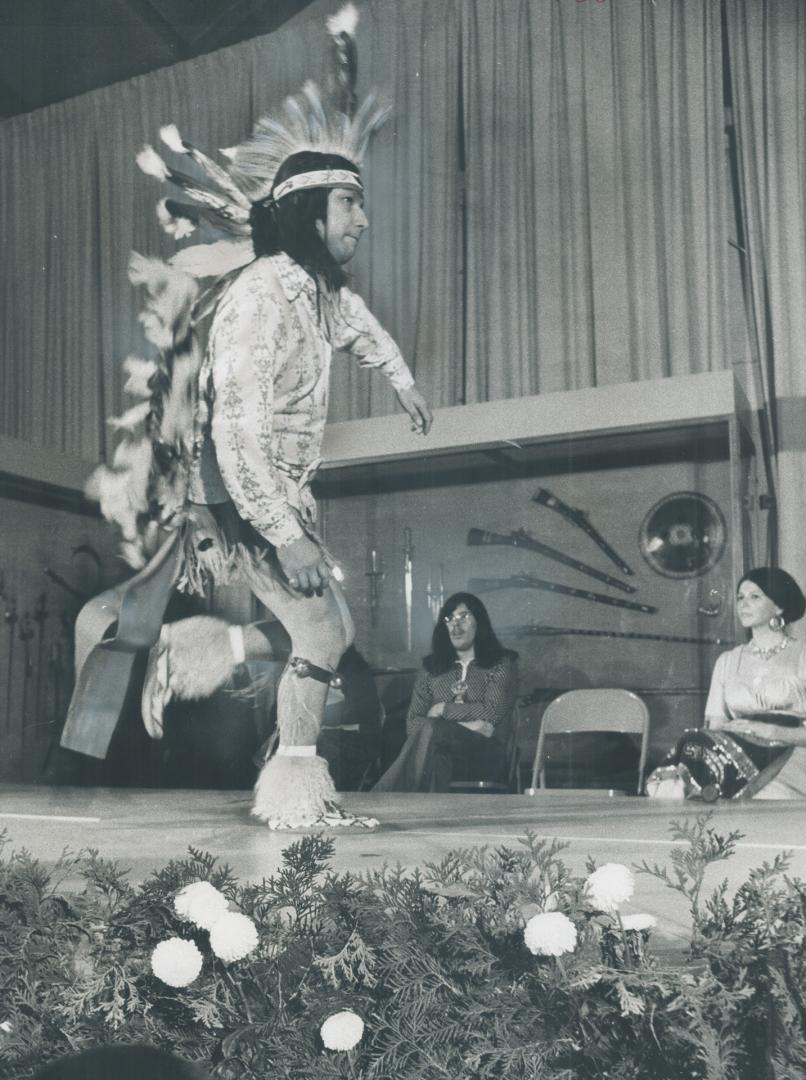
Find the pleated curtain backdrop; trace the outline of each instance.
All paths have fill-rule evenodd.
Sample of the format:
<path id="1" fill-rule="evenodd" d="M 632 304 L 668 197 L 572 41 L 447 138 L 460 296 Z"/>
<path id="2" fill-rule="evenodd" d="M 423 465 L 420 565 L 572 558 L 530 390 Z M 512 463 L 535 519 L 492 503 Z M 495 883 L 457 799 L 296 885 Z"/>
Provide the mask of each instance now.
<path id="1" fill-rule="evenodd" d="M 806 488 L 806 139 L 803 132 L 806 113 L 806 9 L 800 0 L 726 0 L 726 23 L 739 165 L 740 209 L 744 225 L 746 285 L 746 319 L 753 346 L 752 357 L 762 400 L 767 404 L 775 462 L 779 537 L 779 561 L 806 589 L 806 536 L 803 507 Z"/>
<path id="2" fill-rule="evenodd" d="M 119 411 L 122 403 L 121 360 L 148 350 L 136 321 L 142 299 L 126 279 L 129 251 L 168 257 L 176 247 L 158 226 L 154 206 L 168 189 L 139 171 L 133 159 L 146 141 L 159 144 L 159 126 L 174 121 L 187 138 L 212 151 L 245 138 L 257 116 L 286 94 L 296 91 L 313 71 L 323 71 L 328 49 L 322 30 L 324 13 L 335 5 L 321 2 L 274 34 L 151 73 L 0 124 L 0 306 L 3 361 L 0 388 L 0 433 L 94 460 L 106 451 L 106 417 Z M 190 242 L 206 238 L 201 231 Z"/>
<path id="3" fill-rule="evenodd" d="M 747 339 L 730 240 L 733 221 L 723 133 L 719 4 L 690 0 L 658 5 L 644 0 L 367 0 L 359 27 L 360 84 L 386 91 L 394 104 L 390 122 L 373 144 L 366 167 L 371 226 L 355 264 L 356 284 L 401 345 L 427 395 L 438 406 L 746 365 Z M 245 136 L 257 115 L 327 66 L 323 18 L 339 6 L 338 0 L 319 0 L 273 34 L 0 124 L 0 242 L 2 248 L 0 432 L 93 459 L 106 450 L 105 417 L 121 407 L 120 360 L 144 349 L 137 321 L 139 299 L 124 275 L 128 251 L 169 255 L 174 243 L 158 229 L 153 205 L 164 189 L 134 167 L 134 154 L 169 121 L 206 150 L 230 144 Z M 388 413 L 395 401 L 382 382 L 339 360 L 334 367 L 331 417 L 340 419 Z"/>
<path id="4" fill-rule="evenodd" d="M 469 0 L 463 9 L 468 224 L 467 399 L 482 400 L 711 370 L 727 365 L 729 203 L 724 164 L 719 5 L 681 2 L 657 5 L 637 0 L 619 0 L 607 4 L 521 0 Z"/>
<path id="5" fill-rule="evenodd" d="M 393 333 L 427 397 L 437 406 L 454 405 L 463 398 L 462 176 L 458 167 L 461 123 L 459 50 L 460 0 L 410 0 L 396 5 L 386 0 L 373 0 L 363 5 L 358 37 L 360 83 L 365 90 L 376 86 L 394 106 L 387 125 L 374 141 L 365 173 L 370 226 L 357 255 L 354 268 L 356 285 L 382 323 Z M 330 415 L 334 420 L 391 413 L 395 408 L 394 396 L 387 383 L 347 360 L 334 366 Z"/>

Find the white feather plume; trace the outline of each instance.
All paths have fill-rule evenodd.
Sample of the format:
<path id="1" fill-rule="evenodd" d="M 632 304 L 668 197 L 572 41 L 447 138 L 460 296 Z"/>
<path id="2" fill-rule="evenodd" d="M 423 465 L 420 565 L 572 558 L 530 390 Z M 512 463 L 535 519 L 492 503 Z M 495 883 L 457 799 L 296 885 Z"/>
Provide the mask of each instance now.
<path id="1" fill-rule="evenodd" d="M 148 506 L 147 491 L 153 453 L 150 441 L 144 437 L 136 440 L 126 439 L 120 443 L 114 454 L 112 467 L 102 465 L 95 469 L 85 485 L 86 497 L 99 501 L 102 515 L 120 527 L 126 541 L 136 541 L 138 515 L 145 512 Z"/>
<path id="2" fill-rule="evenodd" d="M 160 136 L 163 142 L 172 150 L 178 154 L 185 154 L 187 151 L 176 124 L 169 124 L 160 127 Z"/>
<path id="3" fill-rule="evenodd" d="M 351 37 L 354 36 L 357 24 L 359 20 L 359 13 L 356 7 L 352 2 L 348 2 L 337 12 L 326 19 L 326 26 L 329 33 L 334 37 L 342 34 L 346 34 Z"/>
<path id="4" fill-rule="evenodd" d="M 120 544 L 119 552 L 121 557 L 133 570 L 138 571 L 146 565 L 146 556 L 139 538 L 132 541 L 125 541 Z"/>
<path id="5" fill-rule="evenodd" d="M 157 216 L 160 224 L 164 231 L 178 240 L 183 239 L 192 234 L 197 226 L 189 218 L 173 216 L 167 207 L 167 199 L 161 199 L 156 206 Z"/>
<path id="6" fill-rule="evenodd" d="M 148 360 L 133 356 L 128 356 L 123 362 L 123 368 L 128 377 L 123 390 L 134 397 L 149 398 L 152 392 L 148 382 L 158 369 L 156 363 L 152 360 Z"/>
<path id="7" fill-rule="evenodd" d="M 151 409 L 150 401 L 146 400 L 133 406 L 119 417 L 110 418 L 107 422 L 114 430 L 123 430 L 131 432 L 141 423 L 145 421 Z"/>
<path id="8" fill-rule="evenodd" d="M 170 264 L 175 268 L 196 278 L 218 277 L 246 265 L 255 257 L 251 238 L 233 241 L 222 240 L 207 244 L 198 244 L 185 248 L 170 258 Z"/>
<path id="9" fill-rule="evenodd" d="M 153 176 L 162 181 L 166 181 L 169 176 L 169 171 L 165 163 L 150 144 L 146 144 L 143 149 L 136 157 L 136 163 L 145 174 Z"/>
<path id="10" fill-rule="evenodd" d="M 359 166 L 371 135 L 381 126 L 390 110 L 371 95 L 360 106 L 352 119 L 341 112 L 335 111 L 324 104 L 320 87 L 308 81 L 300 94 L 286 98 L 279 111 L 259 119 L 251 137 L 236 148 L 230 172 L 253 201 L 258 201 L 270 194 L 278 168 L 290 155 L 307 150 L 340 155 Z"/>
<path id="11" fill-rule="evenodd" d="M 139 317 L 147 339 L 161 349 L 172 348 L 176 329 L 186 318 L 198 293 L 198 285 L 191 276 L 158 259 L 145 257 L 133 251 L 129 263 L 129 278 L 132 283 L 144 285 L 149 293 L 145 308 Z"/>

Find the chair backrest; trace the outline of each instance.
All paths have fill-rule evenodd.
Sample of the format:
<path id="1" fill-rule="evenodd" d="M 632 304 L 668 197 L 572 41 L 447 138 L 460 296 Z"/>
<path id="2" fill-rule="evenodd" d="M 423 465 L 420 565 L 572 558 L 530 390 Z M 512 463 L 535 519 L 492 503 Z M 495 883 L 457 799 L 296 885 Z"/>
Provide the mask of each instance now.
<path id="1" fill-rule="evenodd" d="M 649 714 L 645 702 L 633 692 L 620 689 L 584 689 L 565 692 L 548 704 L 543 715 L 533 765 L 531 787 L 545 787 L 545 739 L 546 735 L 582 732 L 613 732 L 639 734 L 641 738 L 637 793 L 642 793 L 648 744 Z"/>

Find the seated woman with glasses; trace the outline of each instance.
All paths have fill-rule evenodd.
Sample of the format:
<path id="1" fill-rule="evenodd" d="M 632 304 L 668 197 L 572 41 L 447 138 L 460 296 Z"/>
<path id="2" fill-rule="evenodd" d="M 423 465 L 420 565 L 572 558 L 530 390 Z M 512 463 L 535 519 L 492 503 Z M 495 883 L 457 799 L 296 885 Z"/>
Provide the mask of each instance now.
<path id="1" fill-rule="evenodd" d="M 373 791 L 407 791 L 448 792 L 452 779 L 473 780 L 505 780 L 511 719 L 518 689 L 517 654 L 500 644 L 483 603 L 474 594 L 459 592 L 450 597 L 442 607 L 432 637 L 432 648 L 416 681 L 407 718 L 407 739 L 398 757 L 376 784 Z"/>

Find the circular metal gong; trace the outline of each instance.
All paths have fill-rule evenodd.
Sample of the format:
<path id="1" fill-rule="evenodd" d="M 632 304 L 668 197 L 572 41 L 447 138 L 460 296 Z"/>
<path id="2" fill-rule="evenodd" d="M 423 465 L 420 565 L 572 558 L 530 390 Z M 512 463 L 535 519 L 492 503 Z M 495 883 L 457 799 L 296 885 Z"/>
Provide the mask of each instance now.
<path id="1" fill-rule="evenodd" d="M 701 575 L 713 567 L 723 555 L 726 542 L 726 524 L 723 514 L 714 500 L 700 493 L 687 491 L 670 494 L 655 504 L 646 515 L 640 528 L 639 545 L 643 557 L 655 571 L 666 577 L 683 578 Z"/>

